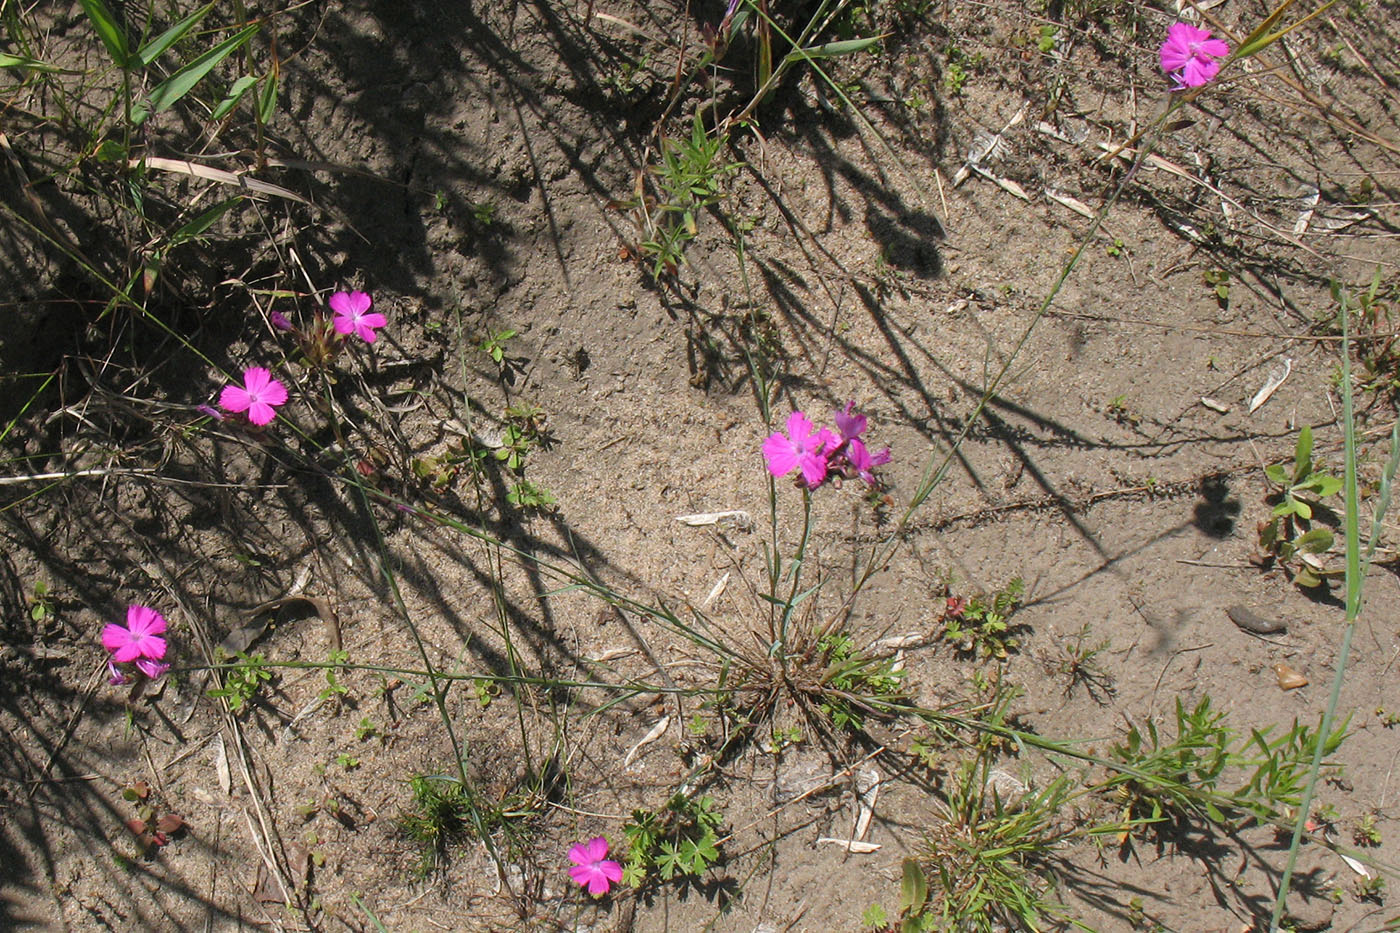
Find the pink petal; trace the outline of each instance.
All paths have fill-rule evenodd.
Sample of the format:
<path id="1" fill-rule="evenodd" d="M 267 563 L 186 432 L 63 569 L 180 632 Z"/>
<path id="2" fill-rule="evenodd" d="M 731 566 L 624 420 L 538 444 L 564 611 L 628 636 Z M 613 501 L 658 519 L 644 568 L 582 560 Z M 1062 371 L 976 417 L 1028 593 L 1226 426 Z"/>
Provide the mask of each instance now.
<path id="1" fill-rule="evenodd" d="M 134 641 L 123 645 L 112 652 L 112 659 L 119 663 L 124 663 L 132 661 L 141 656 L 141 650 L 139 645 Z"/>
<path id="2" fill-rule="evenodd" d="M 376 339 L 375 329 L 362 321 L 355 328 L 358 336 L 367 343 L 374 343 Z"/>
<path id="3" fill-rule="evenodd" d="M 219 400 L 219 407 L 231 412 L 242 412 L 248 409 L 252 401 L 248 391 L 236 385 L 228 385 L 222 390 Z"/>
<path id="4" fill-rule="evenodd" d="M 814 430 L 814 424 L 800 411 L 794 411 L 787 420 L 787 433 L 792 442 L 794 449 L 803 450 L 807 448 L 807 441 Z"/>
<path id="5" fill-rule="evenodd" d="M 284 404 L 288 398 L 288 391 L 283 383 L 275 379 L 270 379 L 264 389 L 258 394 L 259 400 L 273 406 Z"/>
<path id="6" fill-rule="evenodd" d="M 250 367 L 244 371 L 244 385 L 248 393 L 253 396 L 260 396 L 262 389 L 268 385 L 272 378 L 270 373 L 267 369 L 260 367 Z"/>
<path id="7" fill-rule="evenodd" d="M 129 644 L 133 641 L 132 633 L 127 629 L 115 623 L 109 623 L 102 629 L 101 638 L 104 648 L 109 652 L 114 653 Z"/>
<path id="8" fill-rule="evenodd" d="M 343 335 L 347 335 L 355 329 L 355 325 L 353 317 L 338 313 L 333 321 L 333 326 L 336 332 Z"/>
<path id="9" fill-rule="evenodd" d="M 171 665 L 148 659 L 143 658 L 135 660 L 136 665 L 139 670 L 149 678 L 153 680 L 163 676 L 170 668 Z"/>
<path id="10" fill-rule="evenodd" d="M 1171 74 L 1181 69 L 1191 57 L 1189 50 L 1174 44 L 1169 40 L 1160 48 L 1160 63 L 1164 72 Z"/>
<path id="11" fill-rule="evenodd" d="M 775 432 L 766 439 L 762 447 L 762 451 L 766 459 L 769 472 L 776 477 L 784 476 L 789 473 L 797 466 L 798 458 L 790 441 L 782 433 Z"/>
<path id="12" fill-rule="evenodd" d="M 339 315 L 354 315 L 354 309 L 351 302 L 351 295 L 347 292 L 336 292 L 328 299 L 328 304 L 332 311 Z"/>
<path id="13" fill-rule="evenodd" d="M 1202 61 L 1196 57 L 1187 62 L 1180 75 L 1180 80 L 1188 87 L 1197 87 L 1207 84 L 1215 77 L 1219 70 L 1219 64 L 1213 61 Z"/>
<path id="14" fill-rule="evenodd" d="M 608 852 L 609 846 L 606 838 L 599 836 L 591 839 L 587 844 L 586 849 L 590 862 L 598 862 L 604 860 Z"/>
<path id="15" fill-rule="evenodd" d="M 360 321 L 365 324 L 371 327 L 378 328 L 385 326 L 387 323 L 387 318 L 381 313 L 373 312 L 375 313 L 367 313 L 360 316 Z"/>
<path id="16" fill-rule="evenodd" d="M 370 309 L 373 300 L 367 293 L 360 291 L 353 292 L 339 292 L 332 295 L 328 303 L 334 312 L 357 317 Z"/>
<path id="17" fill-rule="evenodd" d="M 133 604 L 129 607 L 127 615 L 127 627 L 135 635 L 159 634 L 165 632 L 167 628 L 167 622 L 160 613 L 153 609 L 142 605 Z"/>
<path id="18" fill-rule="evenodd" d="M 1215 58 L 1222 58 L 1230 55 L 1230 48 L 1228 44 L 1222 40 L 1216 39 L 1209 39 L 1201 43 L 1198 48 L 1199 53 Z"/>
<path id="19" fill-rule="evenodd" d="M 805 482 L 809 489 L 816 489 L 825 479 L 829 468 L 827 459 L 818 453 L 806 453 L 797 459 Z"/>
<path id="20" fill-rule="evenodd" d="M 848 401 L 844 410 L 835 412 L 833 416 L 841 438 L 847 440 L 858 437 L 867 429 L 867 420 L 865 416 L 853 410 L 854 401 Z"/>
<path id="21" fill-rule="evenodd" d="M 568 870 L 570 877 L 577 883 L 581 885 L 587 885 L 592 877 L 592 866 L 581 864 L 570 867 Z"/>
<path id="22" fill-rule="evenodd" d="M 606 894 L 610 887 L 610 883 L 608 879 L 602 872 L 595 869 L 595 873 L 588 884 L 588 889 L 589 893 L 595 896 Z"/>
<path id="23" fill-rule="evenodd" d="M 143 657 L 155 660 L 161 660 L 167 652 L 167 640 L 158 636 L 150 635 L 141 638 L 137 643 L 137 647 Z"/>
<path id="24" fill-rule="evenodd" d="M 599 863 L 598 867 L 606 878 L 612 882 L 620 882 L 624 873 L 622 867 L 618 862 L 611 860 L 604 860 Z"/>
<path id="25" fill-rule="evenodd" d="M 109 674 L 109 684 L 114 685 L 123 685 L 130 682 L 126 675 L 119 671 L 113 662 L 110 659 L 107 663 Z"/>
<path id="26" fill-rule="evenodd" d="M 568 854 L 568 858 L 578 866 L 583 866 L 590 861 L 587 851 L 583 843 L 577 843 L 570 848 Z M 570 870 L 571 875 L 576 870 L 572 868 Z"/>
<path id="27" fill-rule="evenodd" d="M 1181 45 L 1188 46 L 1192 43 L 1207 40 L 1211 35 L 1209 30 L 1198 28 L 1186 22 L 1177 21 L 1168 28 L 1168 38 L 1175 41 Z"/>
<path id="28" fill-rule="evenodd" d="M 271 405 L 261 401 L 255 401 L 248 408 L 248 416 L 251 423 L 259 426 L 263 426 L 271 422 L 275 416 L 275 410 Z"/>

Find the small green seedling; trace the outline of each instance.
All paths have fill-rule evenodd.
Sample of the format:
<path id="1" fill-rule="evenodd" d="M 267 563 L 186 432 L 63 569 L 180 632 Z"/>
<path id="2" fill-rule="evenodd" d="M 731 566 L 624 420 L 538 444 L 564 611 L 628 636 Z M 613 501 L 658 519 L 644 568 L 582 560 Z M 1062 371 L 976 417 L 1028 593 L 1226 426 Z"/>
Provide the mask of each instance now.
<path id="1" fill-rule="evenodd" d="M 1058 27 L 1054 25 L 1048 24 L 1039 27 L 1036 39 L 1037 48 L 1043 53 L 1047 54 L 1053 51 L 1055 47 Z"/>
<path id="2" fill-rule="evenodd" d="M 1320 586 L 1325 578 L 1342 572 L 1329 569 L 1319 555 L 1325 554 L 1334 544 L 1334 535 L 1328 528 L 1311 526 L 1315 509 L 1324 508 L 1318 500 L 1334 495 L 1342 489 L 1342 480 L 1326 472 L 1312 457 L 1313 437 L 1311 428 L 1305 425 L 1299 433 L 1292 470 L 1284 464 L 1271 464 L 1265 468 L 1266 478 L 1280 490 L 1270 519 L 1259 526 L 1261 562 L 1277 561 L 1292 573 L 1294 582 L 1300 587 L 1309 588 Z"/>
<path id="3" fill-rule="evenodd" d="M 1353 839 L 1357 845 L 1372 847 L 1382 845 L 1382 836 L 1377 825 L 1377 815 L 1373 812 L 1369 812 L 1363 815 L 1353 833 Z"/>
<path id="4" fill-rule="evenodd" d="M 557 498 L 546 488 L 522 479 L 514 485 L 507 495 L 508 501 L 516 507 L 525 510 L 546 511 L 551 509 L 557 502 Z"/>
<path id="5" fill-rule="evenodd" d="M 209 696 L 215 698 L 225 698 L 233 712 L 237 713 L 254 698 L 262 684 L 271 680 L 273 674 L 268 668 L 265 656 L 261 653 L 250 655 L 244 652 L 237 652 L 237 663 L 224 669 L 223 686 L 208 691 Z"/>
<path id="6" fill-rule="evenodd" d="M 29 614 L 32 621 L 40 623 L 51 617 L 54 612 L 54 602 L 53 597 L 46 582 L 40 579 L 36 579 L 33 585 L 33 593 L 28 597 L 29 609 Z"/>
<path id="7" fill-rule="evenodd" d="M 1230 276 L 1227 271 L 1219 268 L 1214 268 L 1204 271 L 1203 276 L 1204 283 L 1211 288 L 1218 303 L 1222 308 L 1228 306 L 1230 293 Z"/>
<path id="8" fill-rule="evenodd" d="M 379 735 L 378 729 L 374 722 L 366 716 L 361 719 L 355 730 L 355 739 L 362 742 Z"/>
<path id="9" fill-rule="evenodd" d="M 490 334 L 483 338 L 479 345 L 479 349 L 486 354 L 499 366 L 505 365 L 507 344 L 510 340 L 517 336 L 517 332 L 509 329 Z"/>

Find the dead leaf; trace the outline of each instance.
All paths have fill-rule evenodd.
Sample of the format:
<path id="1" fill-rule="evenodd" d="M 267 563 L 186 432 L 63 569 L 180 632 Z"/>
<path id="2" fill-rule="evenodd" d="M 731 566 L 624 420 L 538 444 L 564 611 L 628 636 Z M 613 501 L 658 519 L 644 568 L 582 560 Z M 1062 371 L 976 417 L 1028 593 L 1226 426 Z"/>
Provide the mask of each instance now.
<path id="1" fill-rule="evenodd" d="M 1202 405 L 1221 414 L 1225 414 L 1229 412 L 1230 408 L 1229 406 L 1208 397 L 1202 396 L 1199 400 Z"/>
<path id="2" fill-rule="evenodd" d="M 849 852 L 857 854 L 866 854 L 876 852 L 881 848 L 881 844 L 827 837 L 822 837 L 817 840 L 817 844 L 833 844 L 841 846 Z"/>
<path id="3" fill-rule="evenodd" d="M 1296 689 L 1308 685 L 1309 681 L 1307 677 L 1289 666 L 1281 662 L 1275 664 L 1273 668 L 1280 688 L 1284 690 Z"/>
<path id="4" fill-rule="evenodd" d="M 1251 414 L 1267 402 L 1278 388 L 1284 383 L 1291 373 L 1291 359 L 1285 358 L 1271 370 L 1264 384 L 1251 400 L 1248 410 Z"/>
<path id="5" fill-rule="evenodd" d="M 232 781 L 224 738 L 220 735 L 215 737 L 214 745 L 215 749 L 215 758 L 214 762 L 219 785 L 225 795 L 232 795 Z"/>
<path id="6" fill-rule="evenodd" d="M 660 738 L 669 726 L 670 716 L 666 715 L 662 717 L 644 737 L 629 749 L 623 763 L 624 768 L 630 764 L 639 750 L 644 746 Z"/>

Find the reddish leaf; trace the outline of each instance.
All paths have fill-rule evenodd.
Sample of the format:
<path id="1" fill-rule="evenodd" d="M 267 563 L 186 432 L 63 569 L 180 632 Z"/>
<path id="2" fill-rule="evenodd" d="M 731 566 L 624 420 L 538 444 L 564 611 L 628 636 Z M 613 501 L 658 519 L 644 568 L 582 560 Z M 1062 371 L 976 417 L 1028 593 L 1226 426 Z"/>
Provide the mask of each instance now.
<path id="1" fill-rule="evenodd" d="M 171 813 L 160 818 L 156 824 L 156 828 L 160 833 L 171 834 L 178 832 L 183 829 L 186 825 L 185 821 L 178 815 Z"/>

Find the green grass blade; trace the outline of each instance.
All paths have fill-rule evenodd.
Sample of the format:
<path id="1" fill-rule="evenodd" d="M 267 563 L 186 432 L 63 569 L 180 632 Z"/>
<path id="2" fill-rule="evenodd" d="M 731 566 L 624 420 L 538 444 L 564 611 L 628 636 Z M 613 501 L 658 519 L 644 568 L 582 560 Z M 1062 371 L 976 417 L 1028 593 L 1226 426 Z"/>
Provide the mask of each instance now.
<path id="1" fill-rule="evenodd" d="M 144 44 L 136 53 L 132 63 L 141 68 L 147 67 L 163 53 L 187 34 L 215 5 L 211 2 L 172 26 L 159 36 Z"/>
<path id="2" fill-rule="evenodd" d="M 260 25 L 256 24 L 244 28 L 236 34 L 208 51 L 180 69 L 153 89 L 145 105 L 133 110 L 132 119 L 135 125 L 142 123 L 150 113 L 163 111 L 177 102 L 193 89 L 214 67 L 247 42 L 261 29 Z"/>
<path id="3" fill-rule="evenodd" d="M 1342 373 L 1341 388 L 1343 406 L 1342 421 L 1344 432 L 1344 495 L 1345 503 L 1344 536 L 1346 547 L 1345 581 L 1346 585 L 1345 624 L 1329 698 L 1319 726 L 1319 735 L 1296 816 L 1285 868 L 1281 877 L 1270 921 L 1270 933 L 1278 933 L 1297 858 L 1321 768 L 1345 675 L 1351 642 L 1360 610 L 1364 569 L 1359 538 L 1356 466 L 1356 433 L 1350 357 L 1349 308 L 1347 294 L 1338 288 L 1337 294 L 1340 305 Z"/>
<path id="4" fill-rule="evenodd" d="M 266 76 L 264 85 L 259 98 L 259 122 L 265 125 L 270 122 L 276 111 L 278 96 L 278 82 L 275 70 Z"/>
<path id="5" fill-rule="evenodd" d="M 243 200 L 242 196 L 234 196 L 202 213 L 171 233 L 168 239 L 168 247 L 172 247 L 196 238 L 205 232 L 210 227 L 232 207 Z"/>
<path id="6" fill-rule="evenodd" d="M 0 52 L 0 68 L 9 67 L 19 67 L 47 73 L 77 73 L 54 66 L 32 58 Z"/>
<path id="7" fill-rule="evenodd" d="M 80 0 L 81 5 L 118 68 L 126 69 L 131 61 L 126 35 L 111 12 L 102 0 Z"/>
<path id="8" fill-rule="evenodd" d="M 250 89 L 255 85 L 258 80 L 256 76 L 244 75 L 234 82 L 225 98 L 215 109 L 211 115 L 211 120 L 217 122 L 227 116 L 238 104 Z"/>

